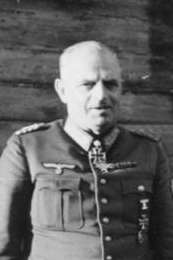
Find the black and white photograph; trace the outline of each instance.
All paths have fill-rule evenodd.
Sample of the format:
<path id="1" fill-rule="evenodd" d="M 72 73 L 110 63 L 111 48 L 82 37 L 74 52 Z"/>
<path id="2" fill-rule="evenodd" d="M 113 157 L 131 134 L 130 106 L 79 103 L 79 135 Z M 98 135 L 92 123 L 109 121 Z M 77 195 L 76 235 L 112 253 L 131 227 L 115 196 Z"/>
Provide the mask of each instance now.
<path id="1" fill-rule="evenodd" d="M 173 260 L 173 14 L 173 0 L 27 0 L 0 0 L 0 260 Z"/>

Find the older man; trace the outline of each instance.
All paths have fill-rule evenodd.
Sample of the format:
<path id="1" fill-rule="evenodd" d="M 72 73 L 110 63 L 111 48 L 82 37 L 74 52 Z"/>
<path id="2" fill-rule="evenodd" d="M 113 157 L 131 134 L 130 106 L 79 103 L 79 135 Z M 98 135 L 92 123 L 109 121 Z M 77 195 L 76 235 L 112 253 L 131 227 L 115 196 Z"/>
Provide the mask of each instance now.
<path id="1" fill-rule="evenodd" d="M 67 120 L 59 120 L 49 123 L 35 124 L 17 131 L 9 140 L 0 160 L 0 260 L 111 260 L 173 260 L 173 206 L 170 175 L 167 160 L 160 142 L 149 136 L 136 132 L 130 132 L 117 125 L 118 112 L 122 89 L 121 84 L 121 71 L 116 54 L 101 43 L 90 41 L 76 44 L 66 49 L 60 58 L 60 79 L 55 80 L 55 88 L 61 99 L 67 106 Z"/>

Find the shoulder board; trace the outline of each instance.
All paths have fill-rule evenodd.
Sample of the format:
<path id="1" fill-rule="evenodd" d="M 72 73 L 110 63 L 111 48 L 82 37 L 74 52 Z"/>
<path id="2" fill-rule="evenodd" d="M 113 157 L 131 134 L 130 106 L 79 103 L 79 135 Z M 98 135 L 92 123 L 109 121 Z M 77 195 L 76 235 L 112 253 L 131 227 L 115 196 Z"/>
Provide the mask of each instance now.
<path id="1" fill-rule="evenodd" d="M 15 135 L 21 135 L 35 131 L 43 129 L 47 129 L 48 128 L 48 124 L 46 123 L 34 123 L 34 124 L 27 126 L 23 127 L 15 132 Z"/>
<path id="2" fill-rule="evenodd" d="M 138 129 L 136 130 L 130 130 L 131 133 L 132 131 L 132 133 L 142 137 L 145 137 L 149 139 L 157 142 L 160 141 L 161 138 L 162 137 L 157 134 L 151 131 L 142 129 Z"/>

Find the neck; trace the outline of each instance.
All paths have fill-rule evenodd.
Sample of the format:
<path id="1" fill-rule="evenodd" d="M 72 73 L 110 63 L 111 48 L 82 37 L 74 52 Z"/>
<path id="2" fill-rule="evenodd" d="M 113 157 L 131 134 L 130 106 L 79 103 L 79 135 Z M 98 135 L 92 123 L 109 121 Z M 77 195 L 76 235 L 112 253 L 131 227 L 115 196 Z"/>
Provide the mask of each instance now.
<path id="1" fill-rule="evenodd" d="M 97 126 L 93 128 L 86 128 L 86 129 L 77 124 L 76 123 L 76 122 L 69 117 L 67 117 L 65 124 L 66 125 L 72 125 L 79 130 L 86 133 L 87 134 L 92 135 L 90 136 L 95 137 L 99 136 L 101 137 L 106 135 L 110 133 L 108 132 L 111 132 L 113 128 L 115 128 L 118 126 L 115 124 L 113 124 L 109 126 L 108 125 L 103 127 L 104 126 L 100 127 Z"/>
<path id="2" fill-rule="evenodd" d="M 102 128 L 90 129 L 87 131 L 88 133 L 94 136 L 98 136 L 102 137 L 107 135 L 108 134 L 112 131 L 112 129 L 116 128 L 116 125 L 110 125 L 112 126 L 107 127 L 109 126 L 103 128 L 102 126 Z"/>

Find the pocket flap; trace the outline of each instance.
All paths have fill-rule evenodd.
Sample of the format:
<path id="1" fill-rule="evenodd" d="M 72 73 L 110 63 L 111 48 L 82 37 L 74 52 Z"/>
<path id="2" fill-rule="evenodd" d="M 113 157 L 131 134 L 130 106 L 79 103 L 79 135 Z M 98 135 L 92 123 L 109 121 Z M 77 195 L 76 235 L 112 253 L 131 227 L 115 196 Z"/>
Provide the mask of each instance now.
<path id="1" fill-rule="evenodd" d="M 81 178 L 71 177 L 67 177 L 61 176 L 63 177 L 56 179 L 58 178 L 52 179 L 54 178 L 48 178 L 40 177 L 42 178 L 37 178 L 37 181 L 38 189 L 43 189 L 60 190 L 72 190 L 76 191 L 80 189 Z"/>
<path id="2" fill-rule="evenodd" d="M 141 191 L 145 192 L 152 193 L 152 181 L 150 180 L 123 180 L 122 183 L 122 192 L 123 194 L 134 193 L 140 193 Z"/>
<path id="3" fill-rule="evenodd" d="M 61 190 L 76 190 L 76 191 L 80 189 L 80 185 L 81 179 L 79 178 L 64 178 L 57 181 L 57 187 Z"/>

